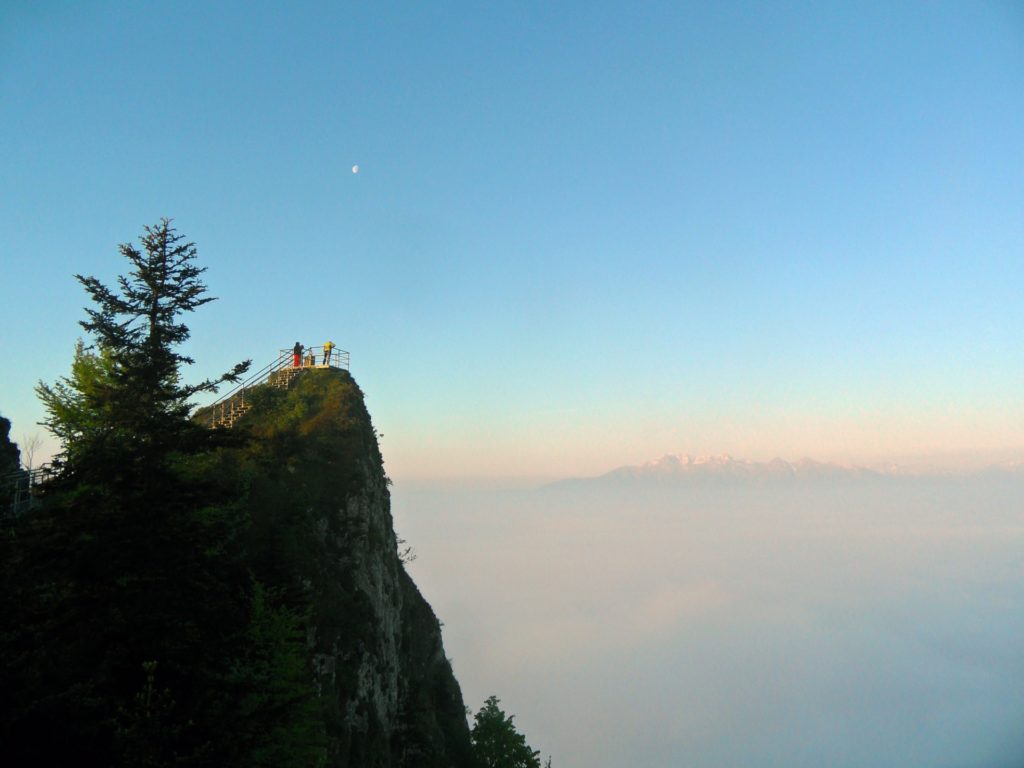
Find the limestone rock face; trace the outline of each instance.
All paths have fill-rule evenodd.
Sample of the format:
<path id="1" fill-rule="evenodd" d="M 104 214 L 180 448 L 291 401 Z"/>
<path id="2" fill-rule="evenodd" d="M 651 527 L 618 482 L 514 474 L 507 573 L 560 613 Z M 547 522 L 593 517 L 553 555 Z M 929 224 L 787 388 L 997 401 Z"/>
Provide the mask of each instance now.
<path id="1" fill-rule="evenodd" d="M 376 437 L 359 388 L 345 370 L 310 370 L 285 391 L 269 388 L 253 397 L 254 407 L 235 428 L 253 437 L 246 464 L 251 476 L 248 504 L 253 518 L 254 548 L 263 553 L 260 567 L 304 601 L 310 613 L 307 637 L 317 687 L 323 704 L 330 765 L 340 768 L 441 767 L 470 765 L 469 731 L 461 692 L 444 652 L 439 622 L 407 573 L 399 557 L 390 508 L 389 490 Z"/>

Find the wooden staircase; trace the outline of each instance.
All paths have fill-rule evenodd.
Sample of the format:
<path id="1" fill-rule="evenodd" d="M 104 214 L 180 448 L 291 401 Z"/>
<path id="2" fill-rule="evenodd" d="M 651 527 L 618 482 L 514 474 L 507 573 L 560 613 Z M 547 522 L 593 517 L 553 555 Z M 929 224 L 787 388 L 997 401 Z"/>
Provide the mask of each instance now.
<path id="1" fill-rule="evenodd" d="M 270 386 L 281 389 L 288 389 L 298 377 L 307 371 L 312 369 L 312 367 L 285 367 L 272 372 L 267 378 L 266 383 Z"/>
<path id="2" fill-rule="evenodd" d="M 245 398 L 247 391 L 243 390 L 232 397 L 216 406 L 210 424 L 211 428 L 231 428 L 240 417 L 253 407 Z"/>

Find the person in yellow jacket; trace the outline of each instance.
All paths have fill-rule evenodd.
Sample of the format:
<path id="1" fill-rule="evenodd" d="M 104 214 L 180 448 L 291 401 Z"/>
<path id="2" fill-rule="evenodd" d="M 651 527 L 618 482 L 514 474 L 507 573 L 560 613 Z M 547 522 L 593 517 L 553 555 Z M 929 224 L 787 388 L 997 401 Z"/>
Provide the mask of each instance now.
<path id="1" fill-rule="evenodd" d="M 332 341 L 329 340 L 324 343 L 323 348 L 323 365 L 329 365 L 331 357 L 332 352 L 335 345 Z"/>

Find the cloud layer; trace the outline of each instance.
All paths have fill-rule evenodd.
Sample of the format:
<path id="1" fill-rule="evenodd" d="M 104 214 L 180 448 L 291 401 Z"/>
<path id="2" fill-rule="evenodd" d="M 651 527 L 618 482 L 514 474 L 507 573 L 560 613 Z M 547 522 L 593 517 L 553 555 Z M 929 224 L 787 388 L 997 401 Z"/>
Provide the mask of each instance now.
<path id="1" fill-rule="evenodd" d="M 493 692 L 502 698 L 533 742 L 562 766 L 851 766 L 1000 766 L 1024 760 L 1024 739 L 1019 738 L 1024 676 L 1024 578 L 1019 555 L 1024 549 L 1024 484 L 1016 474 L 968 478 L 905 478 L 899 482 L 796 483 L 777 486 L 560 487 L 533 491 L 395 491 L 396 524 L 420 552 L 412 573 L 446 624 L 446 642 L 471 707 Z"/>

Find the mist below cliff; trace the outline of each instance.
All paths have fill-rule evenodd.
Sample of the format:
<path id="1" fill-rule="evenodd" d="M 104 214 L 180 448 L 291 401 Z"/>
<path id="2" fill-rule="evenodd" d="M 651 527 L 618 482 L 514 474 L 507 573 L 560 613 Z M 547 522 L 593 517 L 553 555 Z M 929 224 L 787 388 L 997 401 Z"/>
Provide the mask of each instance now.
<path id="1" fill-rule="evenodd" d="M 513 491 L 418 488 L 397 481 L 392 496 L 397 528 L 419 553 L 410 570 L 446 623 L 446 643 L 470 707 L 498 692 L 534 745 L 566 768 L 622 766 L 850 766 L 880 768 L 1024 766 L 1024 483 L 1020 475 L 905 479 L 882 484 L 856 481 L 764 487 L 565 487 Z"/>

